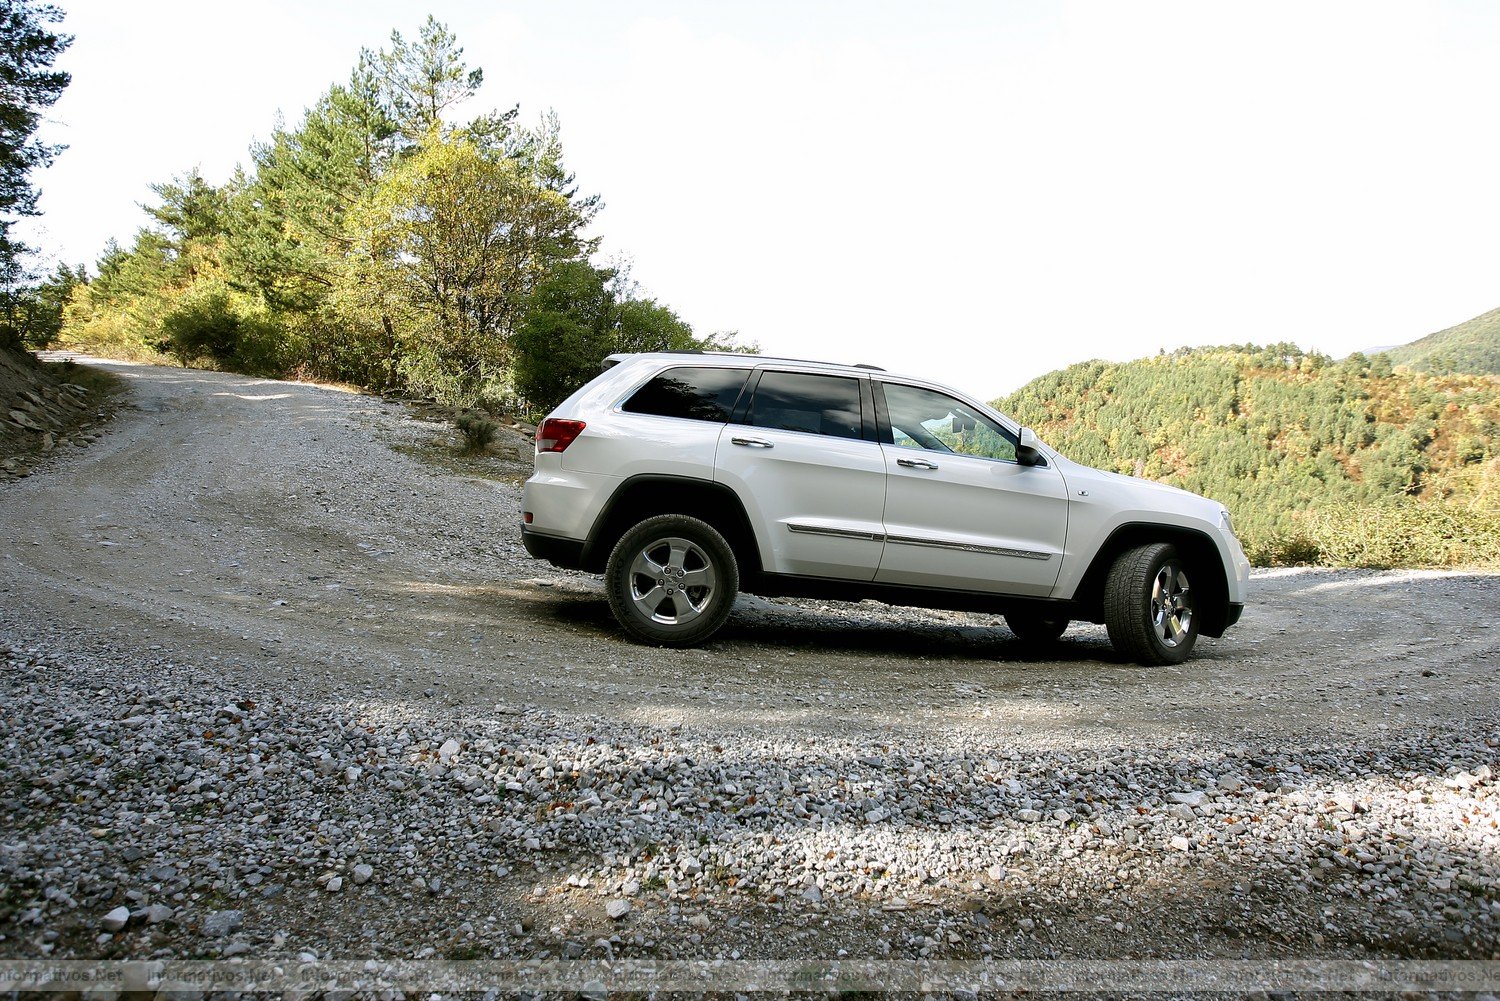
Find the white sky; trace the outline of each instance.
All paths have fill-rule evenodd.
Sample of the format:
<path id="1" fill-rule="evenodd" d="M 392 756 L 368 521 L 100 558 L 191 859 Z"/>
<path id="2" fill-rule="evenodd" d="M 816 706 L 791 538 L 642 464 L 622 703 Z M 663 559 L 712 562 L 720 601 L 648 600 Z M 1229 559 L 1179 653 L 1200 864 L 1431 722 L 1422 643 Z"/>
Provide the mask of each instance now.
<path id="1" fill-rule="evenodd" d="M 770 353 L 874 364 L 941 379 L 988 399 L 1050 369 L 1088 358 L 1128 359 L 1187 344 L 1289 340 L 1332 353 L 1404 342 L 1500 305 L 1500 126 L 1500 3 L 1470 2 L 1207 2 L 678 2 L 429 2 L 487 77 L 470 113 L 519 102 L 528 121 L 550 106 L 561 115 L 568 158 L 585 190 L 603 194 L 604 255 L 628 254 L 638 281 L 702 332 L 736 329 Z M 381 47 L 394 27 L 411 37 L 428 10 L 405 0 L 266 0 L 251 7 L 195 1 L 59 0 L 78 39 L 61 64 L 74 75 L 45 135 L 72 147 L 40 178 L 45 216 L 29 239 L 71 261 L 94 261 L 109 236 L 129 241 L 151 184 L 198 165 L 211 181 L 223 181 L 282 114 L 293 123 L 329 84 L 346 79 L 361 46 Z"/>

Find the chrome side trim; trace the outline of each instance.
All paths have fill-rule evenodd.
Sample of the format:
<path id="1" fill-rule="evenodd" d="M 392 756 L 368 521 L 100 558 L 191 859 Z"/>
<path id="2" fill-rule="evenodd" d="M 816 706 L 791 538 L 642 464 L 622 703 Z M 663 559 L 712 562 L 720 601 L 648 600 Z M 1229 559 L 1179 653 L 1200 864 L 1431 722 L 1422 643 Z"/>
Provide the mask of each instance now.
<path id="1" fill-rule="evenodd" d="M 996 555 L 1043 561 L 1049 561 L 1053 556 L 1049 553 L 1001 547 L 994 547 L 949 541 L 893 535 L 886 535 L 886 542 L 891 543 L 936 548 L 990 555 Z"/>
<path id="2" fill-rule="evenodd" d="M 891 543 L 961 551 L 989 555 L 996 555 L 1043 561 L 1051 560 L 1053 554 L 1040 552 L 1001 547 L 993 547 L 957 542 L 896 535 L 883 535 L 875 533 L 788 522 L 786 526 L 791 533 L 866 541 L 885 541 Z"/>
<path id="3" fill-rule="evenodd" d="M 881 541 L 885 538 L 882 534 L 819 526 L 798 524 L 789 522 L 786 526 L 790 532 L 798 534 L 805 534 L 865 541 Z"/>

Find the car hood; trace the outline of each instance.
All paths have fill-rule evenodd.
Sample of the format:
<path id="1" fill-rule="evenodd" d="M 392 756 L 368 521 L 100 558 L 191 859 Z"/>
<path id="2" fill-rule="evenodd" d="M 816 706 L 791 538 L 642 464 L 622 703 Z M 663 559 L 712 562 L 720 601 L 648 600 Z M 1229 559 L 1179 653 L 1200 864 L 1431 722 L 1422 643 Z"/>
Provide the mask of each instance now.
<path id="1" fill-rule="evenodd" d="M 1112 497 L 1117 504 L 1146 507 L 1162 507 L 1216 523 L 1222 505 L 1212 500 L 1178 487 L 1141 478 L 1097 469 L 1073 461 L 1047 448 L 1048 459 L 1053 459 L 1069 488 L 1070 493 L 1076 496 L 1081 489 Z"/>

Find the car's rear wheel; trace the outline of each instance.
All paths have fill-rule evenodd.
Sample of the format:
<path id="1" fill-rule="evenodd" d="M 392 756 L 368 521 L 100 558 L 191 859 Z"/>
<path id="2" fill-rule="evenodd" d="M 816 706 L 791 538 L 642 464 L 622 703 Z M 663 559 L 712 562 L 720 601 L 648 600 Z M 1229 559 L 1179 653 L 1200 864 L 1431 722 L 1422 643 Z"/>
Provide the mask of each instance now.
<path id="1" fill-rule="evenodd" d="M 718 630 L 727 619 L 739 586 L 738 567 L 733 551 L 721 534 L 708 523 L 685 515 L 668 514 L 646 519 L 625 532 L 612 551 L 606 567 L 605 582 L 610 607 L 619 624 L 634 638 L 653 645 L 690 646 L 704 642 Z"/>
<path id="2" fill-rule="evenodd" d="M 1195 607 L 1196 595 L 1193 590 L 1187 566 L 1175 547 L 1165 542 L 1130 549 L 1117 558 L 1106 581 L 1104 600 L 1104 616 L 1110 640 L 1118 652 L 1146 665 L 1178 664 L 1186 660 L 1195 645 L 1199 627 Z"/>
<path id="3" fill-rule="evenodd" d="M 1042 645 L 1055 642 L 1063 635 L 1070 623 L 1067 618 L 1046 618 L 1038 616 L 1012 613 L 1004 615 L 1006 625 L 1019 639 L 1028 644 Z"/>

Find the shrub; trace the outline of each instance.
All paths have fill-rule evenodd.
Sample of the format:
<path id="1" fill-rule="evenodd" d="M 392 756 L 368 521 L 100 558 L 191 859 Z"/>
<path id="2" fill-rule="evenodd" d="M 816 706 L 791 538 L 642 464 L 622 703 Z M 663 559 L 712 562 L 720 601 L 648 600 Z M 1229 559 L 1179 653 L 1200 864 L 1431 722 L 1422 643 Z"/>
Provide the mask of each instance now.
<path id="1" fill-rule="evenodd" d="M 1365 568 L 1452 567 L 1477 568 L 1500 568 L 1500 511 L 1403 498 L 1367 505 L 1341 504 L 1309 512 L 1305 522 L 1307 539 L 1316 549 L 1323 565 Z"/>
<path id="2" fill-rule="evenodd" d="M 479 412 L 470 412 L 457 416 L 453 422 L 463 438 L 462 453 L 472 454 L 484 451 L 494 439 L 498 431 L 498 424 L 487 415 Z"/>
<path id="3" fill-rule="evenodd" d="M 1268 543 L 1248 547 L 1248 554 L 1253 564 L 1259 566 L 1284 566 L 1317 565 L 1321 560 L 1321 554 L 1317 544 L 1303 532 L 1297 532 L 1292 534 L 1274 537 Z"/>
<path id="4" fill-rule="evenodd" d="M 208 361 L 216 366 L 258 375 L 279 375 L 284 369 L 279 356 L 284 338 L 278 325 L 263 309 L 239 296 L 218 280 L 209 279 L 197 282 L 180 296 L 160 320 L 162 336 L 155 346 L 157 350 L 168 352 L 186 363 Z"/>

